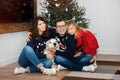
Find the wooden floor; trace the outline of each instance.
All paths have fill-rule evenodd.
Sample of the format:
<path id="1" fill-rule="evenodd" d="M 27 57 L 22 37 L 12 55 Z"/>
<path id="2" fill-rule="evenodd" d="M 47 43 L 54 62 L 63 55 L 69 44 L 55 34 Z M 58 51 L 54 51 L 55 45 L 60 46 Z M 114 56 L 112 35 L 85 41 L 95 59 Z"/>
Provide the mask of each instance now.
<path id="1" fill-rule="evenodd" d="M 62 80 L 60 79 L 67 75 L 70 71 L 66 70 L 62 71 L 60 71 L 54 76 L 44 75 L 41 73 L 27 73 L 23 74 L 15 75 L 13 73 L 15 67 L 19 65 L 17 63 L 13 63 L 13 64 L 8 65 L 4 67 L 0 68 L 0 80 Z"/>
<path id="2" fill-rule="evenodd" d="M 41 73 L 27 73 L 23 74 L 15 75 L 13 73 L 15 67 L 18 67 L 17 61 L 16 63 L 10 64 L 6 66 L 0 68 L 0 80 L 60 80 L 65 77 L 65 76 L 73 74 L 72 75 L 75 74 L 73 75 L 77 75 L 74 73 L 78 73 L 76 74 L 80 73 L 80 75 L 85 74 L 87 73 L 79 72 L 75 72 L 66 70 L 57 72 L 58 73 L 54 76 L 44 75 Z M 91 72 L 91 76 L 92 75 L 96 73 L 96 74 L 100 75 L 97 73 L 100 72 L 100 73 L 103 71 L 99 71 L 100 68 L 101 70 L 108 69 L 106 70 L 110 69 L 111 71 L 114 70 L 115 70 L 119 68 L 120 66 L 120 59 L 119 61 L 120 57 L 117 56 L 117 57 L 118 58 L 114 57 L 115 62 L 114 60 L 111 64 L 110 60 L 107 59 L 107 61 L 102 61 L 102 58 L 99 57 L 98 60 L 99 58 L 98 62 L 98 72 L 96 72 L 92 74 Z M 117 58 L 118 61 L 116 61 Z M 108 64 L 103 64 L 106 63 Z M 75 79 L 70 79 L 73 80 Z M 67 80 L 66 78 L 65 80 Z M 89 80 L 88 78 L 87 80 Z M 105 78 L 104 80 L 106 80 Z M 116 64 L 113 64 L 114 63 Z"/>

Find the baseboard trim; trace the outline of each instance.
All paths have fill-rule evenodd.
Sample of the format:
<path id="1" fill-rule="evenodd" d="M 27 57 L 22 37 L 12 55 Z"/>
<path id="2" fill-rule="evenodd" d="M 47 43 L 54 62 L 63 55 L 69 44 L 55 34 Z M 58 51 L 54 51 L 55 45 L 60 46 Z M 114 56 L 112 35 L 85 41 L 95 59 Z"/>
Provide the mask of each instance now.
<path id="1" fill-rule="evenodd" d="M 106 61 L 97 61 L 97 64 L 100 65 L 105 65 L 109 66 L 113 65 L 116 66 L 120 66 L 120 62 L 116 62 Z"/>
<path id="2" fill-rule="evenodd" d="M 120 62 L 120 55 L 116 55 L 106 54 L 97 54 L 97 61 L 102 61 L 115 62 Z"/>
<path id="3" fill-rule="evenodd" d="M 15 57 L 11 57 L 3 60 L 0 60 L 0 67 L 2 67 L 15 62 L 18 60 L 18 56 L 13 56 Z"/>

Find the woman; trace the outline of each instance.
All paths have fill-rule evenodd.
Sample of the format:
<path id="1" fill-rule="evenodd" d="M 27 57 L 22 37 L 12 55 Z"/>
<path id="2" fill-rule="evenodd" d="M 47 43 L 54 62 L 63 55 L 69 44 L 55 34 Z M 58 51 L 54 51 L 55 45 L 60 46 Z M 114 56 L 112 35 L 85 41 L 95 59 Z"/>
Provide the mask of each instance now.
<path id="1" fill-rule="evenodd" d="M 68 33 L 72 35 L 74 35 L 75 38 L 77 43 L 77 46 L 74 57 L 75 57 L 75 60 L 77 63 L 84 64 L 84 66 L 92 64 L 94 61 L 95 68 L 97 68 L 96 61 L 96 57 L 97 49 L 99 46 L 97 40 L 93 34 L 89 31 L 83 28 L 79 27 L 78 26 L 75 22 L 71 21 L 70 20 L 67 24 L 68 28 Z"/>
<path id="2" fill-rule="evenodd" d="M 44 74 L 52 75 L 56 74 L 56 70 L 53 68 L 51 68 L 52 64 L 52 60 L 54 56 L 53 55 L 48 53 L 49 54 L 43 54 L 44 48 L 45 50 L 45 45 L 46 41 L 50 38 L 49 35 L 48 28 L 46 24 L 46 22 L 42 17 L 38 17 L 33 21 L 31 31 L 30 29 L 31 33 L 31 38 L 32 36 L 31 40 L 30 40 L 22 51 L 19 57 L 18 62 L 18 64 L 22 67 L 16 68 L 15 67 L 14 74 L 17 74 L 29 72 L 29 73 L 41 71 Z"/>

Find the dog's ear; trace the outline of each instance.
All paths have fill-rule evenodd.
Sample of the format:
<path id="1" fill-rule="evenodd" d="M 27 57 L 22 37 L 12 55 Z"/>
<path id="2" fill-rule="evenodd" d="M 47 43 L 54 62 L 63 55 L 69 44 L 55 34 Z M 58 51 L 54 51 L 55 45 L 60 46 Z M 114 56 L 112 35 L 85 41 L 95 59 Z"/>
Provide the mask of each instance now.
<path id="1" fill-rule="evenodd" d="M 49 44 L 50 40 L 49 39 L 46 43 L 46 49 L 48 49 Z"/>
<path id="2" fill-rule="evenodd" d="M 59 44 L 60 43 L 56 42 L 56 48 L 57 46 L 56 50 L 59 50 Z"/>

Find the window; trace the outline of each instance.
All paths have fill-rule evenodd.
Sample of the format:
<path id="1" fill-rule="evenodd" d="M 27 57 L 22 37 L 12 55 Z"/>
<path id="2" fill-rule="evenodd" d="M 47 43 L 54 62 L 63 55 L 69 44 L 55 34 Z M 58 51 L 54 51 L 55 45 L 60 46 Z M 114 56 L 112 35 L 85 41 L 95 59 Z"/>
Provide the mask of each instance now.
<path id="1" fill-rule="evenodd" d="M 35 18 L 33 17 L 36 16 L 36 0 L 0 0 L 0 33 L 12 32 L 16 31 L 27 30 L 30 25 L 31 21 Z"/>

